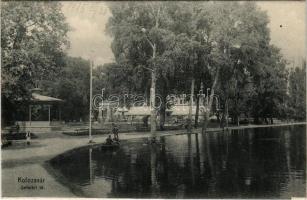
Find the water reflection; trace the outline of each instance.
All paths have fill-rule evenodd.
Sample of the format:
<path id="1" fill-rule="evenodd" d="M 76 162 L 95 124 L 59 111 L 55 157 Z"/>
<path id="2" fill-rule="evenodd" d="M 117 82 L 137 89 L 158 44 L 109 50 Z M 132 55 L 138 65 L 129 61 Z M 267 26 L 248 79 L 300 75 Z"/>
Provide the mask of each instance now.
<path id="1" fill-rule="evenodd" d="M 94 180 L 93 173 L 92 158 L 92 148 L 89 148 L 89 176 L 90 184 L 92 184 Z"/>
<path id="2" fill-rule="evenodd" d="M 151 179 L 151 189 L 152 197 L 156 197 L 156 194 L 158 194 L 158 184 L 156 174 L 157 156 L 157 152 L 158 150 L 155 144 L 151 144 L 150 147 L 150 163 Z"/>
<path id="3" fill-rule="evenodd" d="M 305 196 L 305 126 L 296 126 L 294 127 L 253 129 L 219 133 L 190 134 L 165 137 L 161 137 L 157 144 L 148 144 L 142 139 L 126 142 L 125 141 L 117 151 L 108 151 L 97 148 L 83 149 L 66 155 L 62 155 L 52 162 L 52 166 L 57 170 L 71 183 L 70 187 L 78 188 L 84 197 L 145 198 L 267 198 L 271 197 L 280 198 L 288 198 L 292 196 Z"/>

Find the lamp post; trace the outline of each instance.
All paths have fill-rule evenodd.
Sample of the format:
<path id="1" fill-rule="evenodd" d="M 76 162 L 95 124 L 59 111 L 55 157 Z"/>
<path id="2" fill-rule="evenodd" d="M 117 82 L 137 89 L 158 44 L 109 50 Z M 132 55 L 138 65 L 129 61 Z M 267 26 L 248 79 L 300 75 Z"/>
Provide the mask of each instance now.
<path id="1" fill-rule="evenodd" d="M 153 65 L 153 69 L 147 68 L 145 68 L 151 71 L 151 80 L 150 97 L 151 117 L 151 134 L 154 139 L 155 137 L 156 127 L 156 123 L 155 102 L 155 97 L 156 79 L 156 72 L 155 65 Z M 150 45 L 153 51 L 152 58 L 154 60 L 156 56 L 156 44 L 151 41 L 150 40 L 147 36 L 146 34 L 146 30 L 145 28 L 141 28 L 141 30 L 145 36 L 146 39 Z"/>
<path id="2" fill-rule="evenodd" d="M 93 142 L 92 137 L 92 70 L 94 63 L 93 65 L 93 61 L 91 61 L 90 66 L 90 100 L 89 115 L 89 143 L 92 143 Z"/>
<path id="3" fill-rule="evenodd" d="M 192 77 L 191 88 L 190 100 L 189 104 L 190 102 L 189 109 L 189 116 L 188 120 L 189 118 L 188 125 L 188 132 L 191 133 L 192 129 L 192 120 L 193 104 L 194 89 L 195 79 L 193 78 Z"/>
<path id="4" fill-rule="evenodd" d="M 98 108 L 98 118 L 100 123 L 102 124 L 103 122 L 103 100 L 104 92 L 105 88 L 102 88 L 101 91 L 101 103 L 99 107 Z"/>

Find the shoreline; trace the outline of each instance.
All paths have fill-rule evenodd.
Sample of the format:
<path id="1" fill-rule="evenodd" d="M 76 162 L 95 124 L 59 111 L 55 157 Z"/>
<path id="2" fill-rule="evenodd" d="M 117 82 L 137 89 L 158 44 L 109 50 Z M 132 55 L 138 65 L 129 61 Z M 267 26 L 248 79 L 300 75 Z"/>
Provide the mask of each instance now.
<path id="1" fill-rule="evenodd" d="M 52 137 L 43 137 L 43 133 L 39 139 L 32 140 L 31 146 L 21 146 L 21 148 L 9 148 L 2 150 L 2 197 L 8 197 L 27 196 L 31 197 L 44 195 L 42 192 L 34 193 L 27 191 L 23 191 L 18 188 L 17 178 L 25 174 L 36 174 L 36 171 L 32 169 L 34 166 L 34 169 L 41 170 L 44 177 L 48 180 L 50 185 L 54 185 L 56 186 L 51 188 L 45 193 L 50 197 L 63 197 L 61 196 L 71 197 L 76 195 L 75 191 L 57 178 L 50 168 L 48 161 L 61 154 L 81 148 L 87 148 L 91 146 L 98 146 L 105 142 L 106 135 L 95 135 L 93 138 L 96 143 L 90 144 L 88 142 L 88 138 L 81 136 L 76 137 L 72 136 L 66 136 L 61 133 L 50 133 Z M 250 125 L 235 127 L 229 127 L 228 130 L 238 130 L 254 128 L 263 128 L 302 125 L 306 125 L 306 122 L 297 122 L 295 123 L 272 124 L 268 125 Z M 133 133 L 120 133 L 121 140 L 128 140 L 146 138 L 152 137 L 151 136 L 150 132 L 137 132 Z M 156 137 L 164 136 L 181 135 L 187 133 L 186 130 L 175 130 L 177 131 L 157 132 Z M 206 132 L 223 132 L 223 128 L 209 128 Z M 191 130 L 193 134 L 201 132 L 201 128 Z M 12 185 L 7 187 L 3 185 Z"/>
<path id="2" fill-rule="evenodd" d="M 55 133 L 57 134 L 50 133 L 54 137 L 44 137 L 45 133 L 41 134 L 39 138 L 31 141 L 32 144 L 29 146 L 25 145 L 20 148 L 21 144 L 23 141 L 18 142 L 19 148 L 9 147 L 1 150 L 1 159 L 2 169 L 5 168 L 15 167 L 14 162 L 25 164 L 34 164 L 38 162 L 42 163 L 43 162 L 51 159 L 59 155 L 72 150 L 84 147 L 94 146 L 92 145 L 98 146 L 105 142 L 107 135 L 93 135 L 94 143 L 90 144 L 88 142 L 88 136 L 67 136 L 60 132 Z M 254 125 L 236 126 L 225 128 L 224 131 L 231 130 L 238 130 L 256 128 L 283 127 L 281 126 L 307 125 L 307 122 L 296 122 L 292 123 L 271 124 L 267 125 Z M 122 140 L 138 139 L 143 138 L 147 138 L 151 137 L 150 132 L 130 132 L 124 133 L 124 132 L 119 134 Z M 188 132 L 185 130 L 173 130 L 171 131 L 157 131 L 156 135 L 157 137 L 164 136 L 168 136 L 185 134 Z M 223 132 L 223 128 L 208 128 L 206 132 Z M 192 134 L 201 132 L 201 127 L 196 129 L 192 129 Z M 41 149 L 40 153 L 37 152 Z"/>
<path id="3" fill-rule="evenodd" d="M 261 128 L 280 127 L 287 126 L 302 125 L 306 125 L 307 123 L 307 122 L 296 122 L 294 123 L 275 124 L 263 125 L 252 125 L 254 124 L 243 126 L 238 126 L 228 127 L 228 129 L 218 128 L 207 128 L 206 132 L 223 132 L 229 130 L 239 130 L 257 128 Z M 105 137 L 106 139 L 107 137 L 106 133 L 102 135 L 96 135 L 96 138 L 104 137 L 104 139 L 101 143 L 100 139 L 99 142 L 88 143 L 82 144 L 84 145 L 74 147 L 70 149 L 64 151 L 56 155 L 54 155 L 47 160 L 44 161 L 48 161 L 58 156 L 59 155 L 82 148 L 94 147 L 102 145 L 105 141 Z M 123 141 L 138 139 L 150 138 L 151 136 L 150 132 L 146 131 L 148 132 L 125 132 L 119 133 L 119 135 L 124 134 L 130 135 L 131 137 L 120 139 Z M 157 131 L 156 136 L 156 137 L 167 136 L 180 135 L 187 134 L 187 131 L 188 130 L 185 129 L 181 130 L 161 131 Z M 202 129 L 200 128 L 193 128 L 191 134 L 200 133 Z M 81 137 L 79 136 L 68 136 L 71 137 Z M 174 132 L 180 132 L 178 133 L 172 133 Z M 133 135 L 137 135 L 134 138 Z"/>

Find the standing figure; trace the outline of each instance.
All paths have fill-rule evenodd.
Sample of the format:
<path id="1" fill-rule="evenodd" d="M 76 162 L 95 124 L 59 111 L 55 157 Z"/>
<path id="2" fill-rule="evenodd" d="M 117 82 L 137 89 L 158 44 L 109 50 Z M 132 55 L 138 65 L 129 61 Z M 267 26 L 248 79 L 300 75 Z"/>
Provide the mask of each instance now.
<path id="1" fill-rule="evenodd" d="M 114 136 L 114 140 L 118 141 L 119 139 L 118 132 L 119 130 L 116 124 L 114 123 L 112 123 L 112 132 Z"/>
<path id="2" fill-rule="evenodd" d="M 31 138 L 31 134 L 30 131 L 27 131 L 26 134 L 26 139 L 27 145 L 30 145 Z"/>

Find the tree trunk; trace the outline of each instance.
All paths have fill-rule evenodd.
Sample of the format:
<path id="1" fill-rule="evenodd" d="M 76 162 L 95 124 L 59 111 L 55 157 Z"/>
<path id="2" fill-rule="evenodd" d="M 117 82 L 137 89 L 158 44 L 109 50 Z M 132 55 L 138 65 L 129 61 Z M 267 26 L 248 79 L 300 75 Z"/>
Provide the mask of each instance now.
<path id="1" fill-rule="evenodd" d="M 226 113 L 224 108 L 224 112 L 223 110 L 220 122 L 220 128 L 223 128 L 224 131 L 225 123 L 225 119 Z"/>
<path id="2" fill-rule="evenodd" d="M 240 117 L 238 113 L 237 116 L 237 126 L 240 126 Z"/>
<path id="3" fill-rule="evenodd" d="M 202 129 L 202 133 L 204 133 L 206 131 L 210 115 L 212 105 L 214 94 L 214 90 L 216 87 L 218 81 L 220 68 L 218 65 L 217 69 L 213 83 L 211 88 L 211 92 L 209 102 L 207 106 L 207 110 L 204 114 L 204 121 Z"/>
<path id="4" fill-rule="evenodd" d="M 160 130 L 164 130 L 165 121 L 166 109 L 165 103 L 162 103 L 160 110 L 160 120 L 159 124 L 160 126 Z"/>
<path id="5" fill-rule="evenodd" d="M 162 101 L 160 109 L 160 120 L 159 122 L 160 130 L 164 130 L 165 121 L 166 117 L 166 105 L 167 91 L 165 87 L 164 89 L 162 99 Z"/>
<path id="6" fill-rule="evenodd" d="M 199 81 L 197 83 L 197 92 L 198 94 L 196 96 L 196 109 L 194 123 L 194 128 L 197 128 L 198 126 L 199 112 L 199 108 L 200 94 L 199 94 L 201 87 L 201 79 L 199 79 Z"/>
<path id="7" fill-rule="evenodd" d="M 259 118 L 258 114 L 254 114 L 254 122 L 255 124 L 259 124 Z"/>
<path id="8" fill-rule="evenodd" d="M 267 119 L 267 117 L 264 117 L 264 120 L 266 124 L 270 124 L 269 123 Z"/>
<path id="9" fill-rule="evenodd" d="M 220 113 L 218 111 L 216 114 L 218 124 L 219 123 L 221 122 L 220 116 Z"/>
<path id="10" fill-rule="evenodd" d="M 156 81 L 156 73 L 155 64 L 154 67 L 151 73 L 151 83 L 150 96 L 151 114 L 151 133 L 152 137 L 155 137 L 156 127 L 156 116 L 155 103 L 155 99 Z M 153 49 L 153 54 L 152 58 L 155 59 L 156 51 L 156 47 L 154 44 Z"/>
<path id="11" fill-rule="evenodd" d="M 201 96 L 197 95 L 196 102 L 196 107 L 195 120 L 194 127 L 197 128 L 198 126 L 199 112 L 199 103 L 200 97 Z"/>
<path id="12" fill-rule="evenodd" d="M 229 123 L 228 124 L 229 116 L 229 102 L 228 97 L 225 102 L 225 106 L 226 110 L 225 108 L 226 112 L 225 110 L 226 114 L 225 112 L 225 117 L 226 123 L 225 121 L 226 125 L 227 130 L 228 129 Z"/>
<path id="13" fill-rule="evenodd" d="M 16 37 L 14 39 L 13 45 L 13 49 L 15 50 L 20 48 L 20 45 L 25 35 L 27 30 L 24 26 L 20 25 L 18 27 L 18 31 L 16 33 Z"/>
<path id="14" fill-rule="evenodd" d="M 188 132 L 191 132 L 192 128 L 192 122 L 193 108 L 192 110 L 193 106 L 193 102 L 194 90 L 195 78 L 193 77 L 191 81 L 191 88 L 190 99 L 189 114 L 188 130 Z"/>

